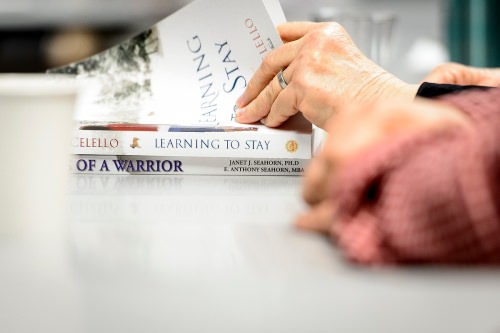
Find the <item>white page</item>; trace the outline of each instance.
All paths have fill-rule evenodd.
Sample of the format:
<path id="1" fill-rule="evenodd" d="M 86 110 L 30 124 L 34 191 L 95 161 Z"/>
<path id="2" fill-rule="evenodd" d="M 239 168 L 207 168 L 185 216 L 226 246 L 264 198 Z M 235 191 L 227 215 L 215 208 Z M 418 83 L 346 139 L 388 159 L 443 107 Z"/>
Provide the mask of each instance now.
<path id="1" fill-rule="evenodd" d="M 287 21 L 279 0 L 262 0 L 275 26 L 277 26 L 286 22 Z"/>

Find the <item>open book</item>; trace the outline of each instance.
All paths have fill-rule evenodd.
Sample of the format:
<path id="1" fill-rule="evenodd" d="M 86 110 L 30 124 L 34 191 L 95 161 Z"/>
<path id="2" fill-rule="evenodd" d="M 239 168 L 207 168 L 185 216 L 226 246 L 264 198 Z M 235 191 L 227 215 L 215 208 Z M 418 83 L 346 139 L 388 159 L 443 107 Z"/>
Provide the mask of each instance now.
<path id="1" fill-rule="evenodd" d="M 74 74 L 86 83 L 76 107 L 76 126 L 71 145 L 73 155 L 101 155 L 100 161 L 117 155 L 128 161 L 156 157 L 166 159 L 189 157 L 189 161 L 202 167 L 195 173 L 203 173 L 203 158 L 221 158 L 219 168 L 221 174 L 250 174 L 262 174 L 252 169 L 247 173 L 228 168 L 232 158 L 246 161 L 247 166 L 261 165 L 259 159 L 289 160 L 301 165 L 289 174 L 298 174 L 312 153 L 312 126 L 299 114 L 279 128 L 271 129 L 259 124 L 244 125 L 235 122 L 235 101 L 243 92 L 253 74 L 267 54 L 282 43 L 275 26 L 286 21 L 278 0 L 196 0 L 159 22 L 149 29 L 114 47 L 82 61 L 49 71 L 53 73 Z M 73 170 L 79 172 L 97 171 L 112 172 L 113 167 L 88 169 L 90 164 L 81 161 Z M 127 170 L 132 173 L 149 173 L 134 162 Z M 284 168 L 278 174 L 288 174 Z"/>

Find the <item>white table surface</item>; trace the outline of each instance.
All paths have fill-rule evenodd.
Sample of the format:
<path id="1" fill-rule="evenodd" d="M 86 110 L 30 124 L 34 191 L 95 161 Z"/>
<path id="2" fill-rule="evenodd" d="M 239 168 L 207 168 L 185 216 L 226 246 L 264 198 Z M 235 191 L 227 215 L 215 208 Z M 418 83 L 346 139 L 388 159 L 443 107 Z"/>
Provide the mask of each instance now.
<path id="1" fill-rule="evenodd" d="M 500 269 L 416 268 L 368 269 L 348 265 L 325 237 L 293 229 L 293 217 L 304 208 L 300 198 L 301 177 L 119 176 L 73 175 L 70 180 L 68 218 L 41 228 L 36 222 L 10 232 L 0 233 L 0 332 L 96 333 L 125 332 L 371 332 L 476 332 L 500 332 Z"/>

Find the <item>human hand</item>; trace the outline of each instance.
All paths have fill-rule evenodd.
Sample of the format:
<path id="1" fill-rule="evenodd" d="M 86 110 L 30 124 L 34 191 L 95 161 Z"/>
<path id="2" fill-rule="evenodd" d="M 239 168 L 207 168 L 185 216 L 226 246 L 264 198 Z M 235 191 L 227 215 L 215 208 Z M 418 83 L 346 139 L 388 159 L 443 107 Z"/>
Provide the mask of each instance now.
<path id="1" fill-rule="evenodd" d="M 451 106 L 442 103 L 421 99 L 417 99 L 414 103 L 396 102 L 381 104 L 351 107 L 340 111 L 329 121 L 327 126 L 328 136 L 322 151 L 319 155 L 312 160 L 306 171 L 303 187 L 303 197 L 310 209 L 298 217 L 296 223 L 297 227 L 333 234 L 334 236 L 340 233 L 342 225 L 336 220 L 339 216 L 335 205 L 333 187 L 336 176 L 354 160 L 369 150 L 393 138 L 405 135 L 410 135 L 430 130 L 437 130 L 450 126 L 462 126 L 467 127 L 469 123 L 465 115 Z"/>
<path id="2" fill-rule="evenodd" d="M 418 87 L 406 84 L 371 61 L 357 48 L 346 31 L 337 23 L 294 22 L 281 25 L 278 29 L 285 44 L 269 53 L 248 84 L 247 88 L 237 102 L 236 120 L 243 123 L 251 123 L 259 120 L 269 127 L 276 127 L 298 112 L 302 112 L 305 118 L 322 129 L 327 121 L 337 110 L 356 103 L 371 103 L 378 100 L 397 98 L 413 100 Z M 288 86 L 283 90 L 276 78 L 277 73 L 282 70 Z"/>
<path id="3" fill-rule="evenodd" d="M 500 85 L 500 68 L 482 68 L 472 67 L 453 62 L 439 65 L 435 68 L 425 77 L 423 81 L 437 83 L 463 85 L 470 85 L 491 86 L 495 87 Z"/>

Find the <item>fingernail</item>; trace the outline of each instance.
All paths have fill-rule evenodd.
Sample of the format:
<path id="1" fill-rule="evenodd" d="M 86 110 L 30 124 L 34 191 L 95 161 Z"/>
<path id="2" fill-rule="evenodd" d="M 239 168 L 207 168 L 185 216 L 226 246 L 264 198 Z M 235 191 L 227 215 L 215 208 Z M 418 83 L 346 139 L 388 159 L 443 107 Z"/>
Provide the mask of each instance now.
<path id="1" fill-rule="evenodd" d="M 242 95 L 237 99 L 236 104 L 239 108 L 240 108 L 246 105 L 246 99 L 244 94 Z"/>
<path id="2" fill-rule="evenodd" d="M 266 125 L 267 119 L 267 117 L 263 118 L 259 121 L 264 125 Z"/>
<path id="3" fill-rule="evenodd" d="M 240 108 L 236 110 L 236 117 L 238 118 L 244 115 L 246 111 L 246 109 L 244 108 Z"/>

